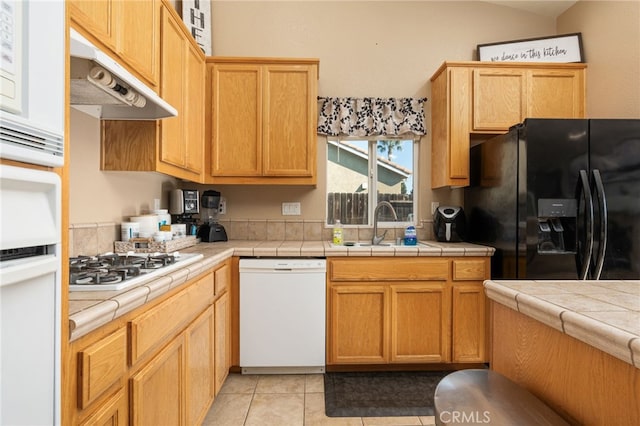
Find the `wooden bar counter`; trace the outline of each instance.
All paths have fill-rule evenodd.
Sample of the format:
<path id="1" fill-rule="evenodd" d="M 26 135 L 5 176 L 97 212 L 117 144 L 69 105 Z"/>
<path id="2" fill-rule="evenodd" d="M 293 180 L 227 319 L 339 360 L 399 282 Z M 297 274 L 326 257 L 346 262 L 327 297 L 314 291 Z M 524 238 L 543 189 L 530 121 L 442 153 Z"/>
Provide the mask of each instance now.
<path id="1" fill-rule="evenodd" d="M 485 281 L 485 289 L 491 305 L 491 368 L 524 387 L 545 402 L 572 424 L 591 425 L 640 425 L 640 281 Z"/>

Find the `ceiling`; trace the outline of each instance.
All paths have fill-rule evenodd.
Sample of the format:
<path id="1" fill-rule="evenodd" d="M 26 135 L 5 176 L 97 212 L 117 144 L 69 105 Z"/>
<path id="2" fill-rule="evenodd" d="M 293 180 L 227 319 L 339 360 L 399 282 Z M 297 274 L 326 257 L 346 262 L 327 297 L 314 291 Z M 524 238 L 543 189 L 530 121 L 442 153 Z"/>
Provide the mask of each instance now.
<path id="1" fill-rule="evenodd" d="M 488 3 L 509 7 L 549 17 L 556 18 L 578 1 L 553 0 L 531 1 L 518 1 L 496 0 L 494 1 L 485 1 Z"/>

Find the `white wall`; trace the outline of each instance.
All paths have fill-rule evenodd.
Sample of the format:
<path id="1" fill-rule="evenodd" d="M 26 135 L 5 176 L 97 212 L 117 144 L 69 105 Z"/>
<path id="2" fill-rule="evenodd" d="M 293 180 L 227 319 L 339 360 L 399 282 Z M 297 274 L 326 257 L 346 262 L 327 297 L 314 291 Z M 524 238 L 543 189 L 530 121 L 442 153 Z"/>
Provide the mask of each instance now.
<path id="1" fill-rule="evenodd" d="M 162 203 L 161 207 L 168 208 L 168 193 L 170 189 L 177 187 L 174 179 L 159 173 L 135 172 L 100 172 L 100 121 L 70 107 L 70 166 L 69 170 L 70 190 L 70 203 L 69 224 L 108 222 L 120 223 L 129 217 L 140 214 L 153 207 L 153 199 L 160 198 Z"/>
<path id="2" fill-rule="evenodd" d="M 640 1 L 589 1 L 581 0 L 558 18 L 558 34 L 581 32 L 583 41 L 585 58 L 588 64 L 587 75 L 587 116 L 591 118 L 640 118 Z"/>

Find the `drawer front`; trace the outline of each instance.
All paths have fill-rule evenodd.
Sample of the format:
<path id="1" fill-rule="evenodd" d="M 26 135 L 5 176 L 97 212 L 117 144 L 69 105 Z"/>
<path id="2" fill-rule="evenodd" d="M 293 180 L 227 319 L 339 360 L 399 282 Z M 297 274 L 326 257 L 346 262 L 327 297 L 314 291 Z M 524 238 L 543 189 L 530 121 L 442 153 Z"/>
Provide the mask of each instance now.
<path id="1" fill-rule="evenodd" d="M 476 259 L 472 260 L 453 260 L 453 281 L 476 280 L 481 280 L 488 279 L 487 268 L 487 262 L 483 259 Z"/>
<path id="2" fill-rule="evenodd" d="M 183 328 L 190 321 L 203 311 L 213 300 L 213 273 L 209 273 L 180 292 L 139 316 L 129 323 L 131 335 L 130 360 L 132 365 L 150 350 L 173 336 L 175 332 Z"/>
<path id="3" fill-rule="evenodd" d="M 229 287 L 230 283 L 230 279 L 231 273 L 229 264 L 228 262 L 219 268 L 214 272 L 215 276 L 215 296 L 219 295 L 226 291 Z"/>
<path id="4" fill-rule="evenodd" d="M 110 335 L 91 345 L 84 350 L 79 352 L 79 367 L 80 397 L 78 402 L 81 409 L 85 408 L 125 375 L 127 367 L 126 358 L 127 339 L 126 328 L 123 327 Z"/>
<path id="5" fill-rule="evenodd" d="M 448 259 L 404 258 L 397 257 L 389 258 L 373 257 L 364 259 L 360 258 L 330 259 L 329 276 L 331 281 L 383 281 L 388 280 L 395 281 L 448 280 Z"/>

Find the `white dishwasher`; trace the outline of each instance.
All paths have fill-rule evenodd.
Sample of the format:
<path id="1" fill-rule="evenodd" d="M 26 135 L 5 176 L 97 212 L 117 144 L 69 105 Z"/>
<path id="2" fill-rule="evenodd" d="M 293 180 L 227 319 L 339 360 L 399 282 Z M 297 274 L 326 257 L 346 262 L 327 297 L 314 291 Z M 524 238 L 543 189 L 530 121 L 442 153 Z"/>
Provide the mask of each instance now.
<path id="1" fill-rule="evenodd" d="M 290 258 L 248 258 L 240 260 L 240 293 L 239 297 L 240 317 L 240 366 L 243 374 L 323 373 L 325 369 L 326 263 L 325 259 Z"/>

